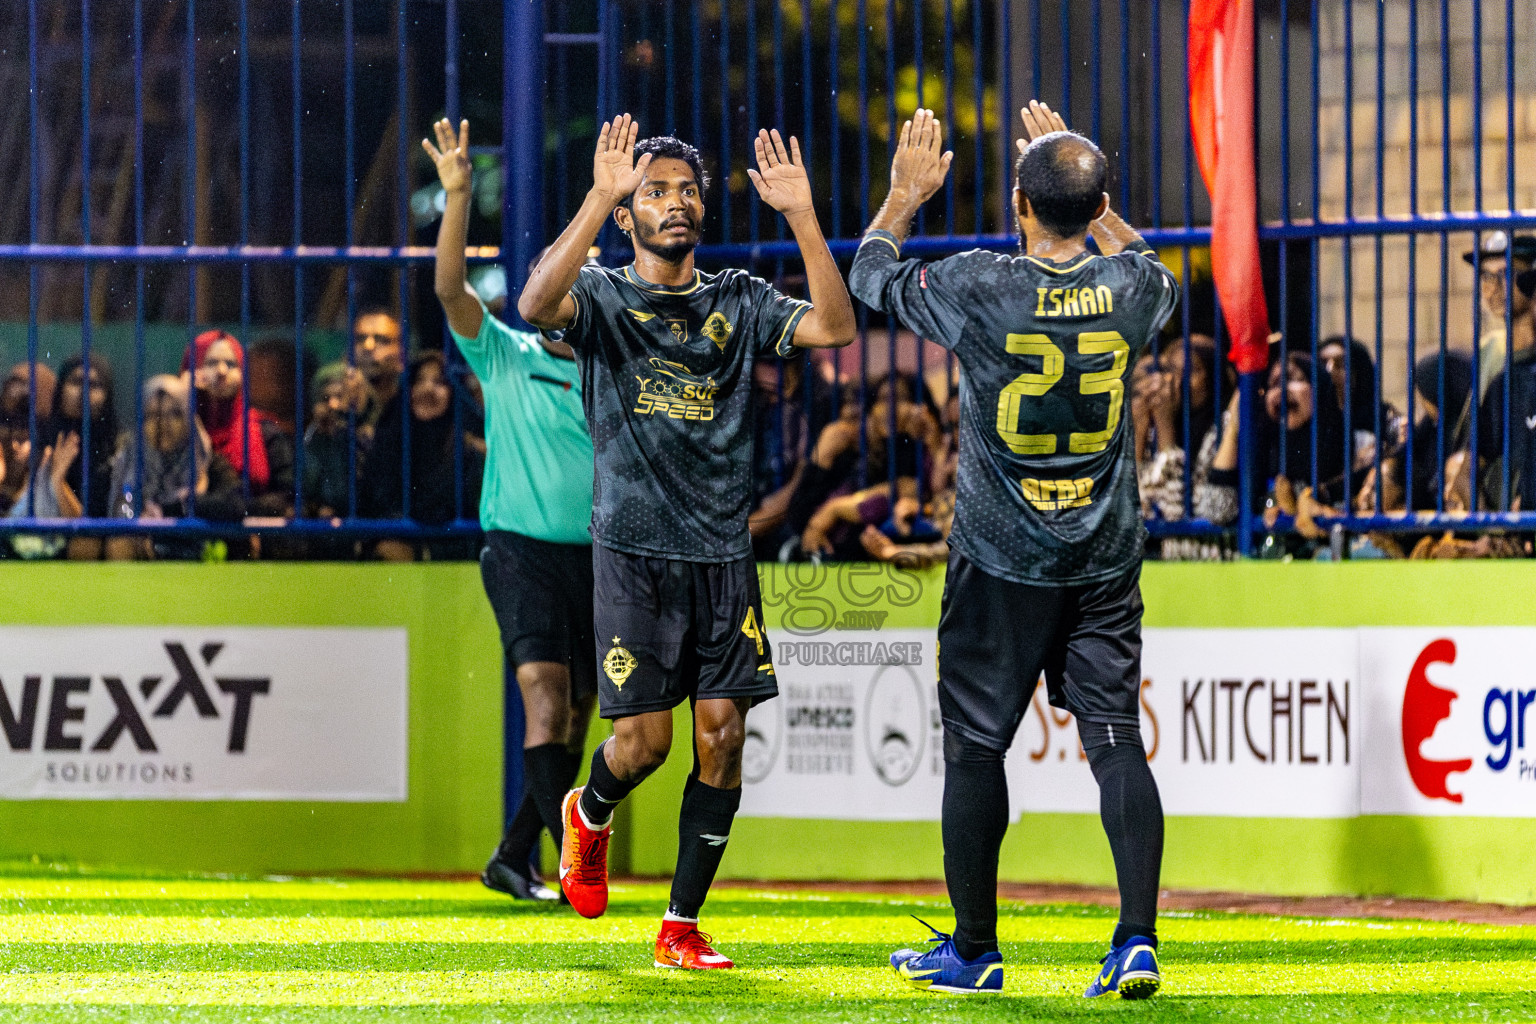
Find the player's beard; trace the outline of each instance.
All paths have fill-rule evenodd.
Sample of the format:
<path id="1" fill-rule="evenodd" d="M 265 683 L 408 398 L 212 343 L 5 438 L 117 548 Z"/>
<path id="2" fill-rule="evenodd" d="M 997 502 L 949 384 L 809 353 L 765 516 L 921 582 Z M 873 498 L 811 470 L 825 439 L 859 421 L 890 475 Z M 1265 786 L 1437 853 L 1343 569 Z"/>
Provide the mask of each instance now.
<path id="1" fill-rule="evenodd" d="M 659 225 L 654 229 L 650 229 L 636 221 L 634 238 L 640 246 L 654 255 L 670 263 L 678 263 L 697 247 L 698 239 L 698 227 L 691 221 L 686 221 L 693 234 L 687 241 L 665 242 L 660 240 L 666 225 Z"/>

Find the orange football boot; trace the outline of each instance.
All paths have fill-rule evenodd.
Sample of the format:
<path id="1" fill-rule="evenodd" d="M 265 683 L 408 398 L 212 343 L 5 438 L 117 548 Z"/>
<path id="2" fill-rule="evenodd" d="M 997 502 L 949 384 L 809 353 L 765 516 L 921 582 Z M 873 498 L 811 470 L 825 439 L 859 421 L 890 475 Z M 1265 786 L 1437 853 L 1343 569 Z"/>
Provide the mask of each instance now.
<path id="1" fill-rule="evenodd" d="M 595 830 L 588 827 L 582 819 L 578 806 L 582 788 L 577 788 L 568 792 L 561 808 L 565 825 L 559 872 L 561 888 L 573 908 L 584 918 L 597 918 L 606 911 L 608 903 L 607 853 L 611 827 Z"/>
<path id="2" fill-rule="evenodd" d="M 734 968 L 734 964 L 730 959 L 718 953 L 710 944 L 712 940 L 710 936 L 699 931 L 696 923 L 670 920 L 664 920 L 656 941 L 655 954 L 655 966 L 665 968 L 700 969 L 715 969 Z"/>

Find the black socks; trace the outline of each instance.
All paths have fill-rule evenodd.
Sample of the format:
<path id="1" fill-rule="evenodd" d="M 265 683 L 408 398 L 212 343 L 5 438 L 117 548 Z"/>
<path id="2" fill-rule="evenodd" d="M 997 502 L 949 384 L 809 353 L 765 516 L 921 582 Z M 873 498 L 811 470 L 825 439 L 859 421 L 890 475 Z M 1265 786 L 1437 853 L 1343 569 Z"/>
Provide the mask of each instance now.
<path id="1" fill-rule="evenodd" d="M 523 799 L 495 854 L 495 858 L 521 872 L 529 865 L 539 836 L 545 827 L 530 790 L 525 784 Z"/>
<path id="2" fill-rule="evenodd" d="M 579 755 L 573 753 L 563 744 L 551 743 L 525 749 L 523 753 L 525 798 L 498 850 L 498 856 L 506 862 L 520 866 L 528 861 L 538 837 L 539 826 L 547 828 L 558 845 L 564 832 L 559 810 L 564 796 L 574 783 L 579 766 Z M 525 818 L 531 803 L 536 813 L 532 829 Z"/>
<path id="3" fill-rule="evenodd" d="M 953 939 L 957 953 L 968 961 L 997 949 L 997 881 L 999 852 L 1008 823 L 1008 794 L 1002 754 L 945 733 L 945 776 L 942 809 L 942 830 L 945 878 L 957 921 Z"/>
<path id="4" fill-rule="evenodd" d="M 741 788 L 717 789 L 691 777 L 682 802 L 679 818 L 679 850 L 676 870 L 672 882 L 669 916 L 696 921 L 723 856 L 733 820 L 741 802 Z"/>
<path id="5" fill-rule="evenodd" d="M 1138 934 L 1156 943 L 1156 916 L 1164 833 L 1164 820 L 1159 794 L 1137 734 L 1122 738 L 1117 726 L 1115 744 L 1096 745 L 1086 751 L 1094 775 L 1100 789 L 1102 822 L 1113 854 L 1120 894 L 1120 917 L 1111 943 L 1117 947 Z"/>
<path id="6" fill-rule="evenodd" d="M 607 765 L 605 755 L 606 742 L 598 746 L 592 759 L 589 777 L 580 797 L 580 810 L 589 826 L 603 827 L 611 820 L 615 806 L 637 787 L 642 778 L 629 782 L 618 779 Z"/>

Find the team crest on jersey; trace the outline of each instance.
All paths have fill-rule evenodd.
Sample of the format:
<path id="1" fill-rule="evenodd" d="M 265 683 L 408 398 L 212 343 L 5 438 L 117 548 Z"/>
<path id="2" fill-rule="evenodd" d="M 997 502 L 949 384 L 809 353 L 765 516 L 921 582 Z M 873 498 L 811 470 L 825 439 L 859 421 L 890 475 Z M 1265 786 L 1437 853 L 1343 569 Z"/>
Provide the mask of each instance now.
<path id="1" fill-rule="evenodd" d="M 620 645 L 620 638 L 616 635 L 613 639 L 613 647 L 605 656 L 602 664 L 605 673 L 617 689 L 621 689 L 638 664 L 637 659 L 626 649 Z"/>
<path id="2" fill-rule="evenodd" d="M 632 309 L 625 309 L 638 323 L 645 323 L 655 318 L 655 314 Z"/>
<path id="3" fill-rule="evenodd" d="M 702 334 L 722 350 L 734 329 L 734 325 L 730 323 L 721 312 L 713 312 L 705 321 L 701 330 Z"/>
<path id="4" fill-rule="evenodd" d="M 665 321 L 671 333 L 677 342 L 681 344 L 686 343 L 688 339 L 688 328 L 686 319 L 670 318 Z"/>

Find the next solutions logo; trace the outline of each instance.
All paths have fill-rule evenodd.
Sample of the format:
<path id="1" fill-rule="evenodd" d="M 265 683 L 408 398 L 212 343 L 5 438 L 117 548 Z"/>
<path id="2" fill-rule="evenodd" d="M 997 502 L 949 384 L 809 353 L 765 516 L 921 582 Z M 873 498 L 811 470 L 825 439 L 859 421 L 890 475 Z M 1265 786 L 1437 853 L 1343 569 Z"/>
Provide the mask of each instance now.
<path id="1" fill-rule="evenodd" d="M 1445 637 L 1430 642 L 1418 656 L 1406 682 L 1401 715 L 1401 732 L 1405 761 L 1415 787 L 1424 797 L 1462 804 L 1463 793 L 1450 791 L 1451 776 L 1469 771 L 1475 762 L 1472 757 L 1443 760 L 1426 757 L 1422 750 L 1441 722 L 1452 716 L 1452 703 L 1462 696 L 1454 689 L 1431 682 L 1427 675 L 1431 665 L 1454 665 L 1458 654 L 1455 642 Z M 1524 755 L 1527 748 L 1527 711 L 1536 700 L 1536 689 L 1522 690 L 1493 686 L 1484 691 L 1482 703 L 1482 730 L 1489 749 L 1483 759 L 1491 771 L 1502 774 L 1514 763 L 1521 779 L 1536 781 L 1536 761 L 1528 761 Z"/>
<path id="2" fill-rule="evenodd" d="M 161 752 L 150 723 L 175 716 L 183 704 L 189 704 L 201 719 L 219 719 L 221 715 L 208 682 L 183 643 L 163 642 L 169 670 L 165 675 L 144 675 L 133 687 L 119 675 L 52 674 L 46 705 L 43 701 L 44 675 L 25 674 L 18 688 L 13 677 L 9 693 L 4 680 L 0 680 L 0 724 L 11 752 L 30 752 L 36 747 L 50 753 L 79 752 L 87 749 L 93 753 L 110 752 L 126 739 L 140 754 Z M 213 687 L 231 699 L 226 744 L 227 753 L 238 754 L 245 752 L 255 697 L 270 693 L 271 678 L 212 676 Z M 112 718 L 97 728 L 88 728 L 86 702 L 98 686 L 110 697 Z M 197 652 L 204 669 L 210 672 L 225 644 L 207 642 Z"/>

